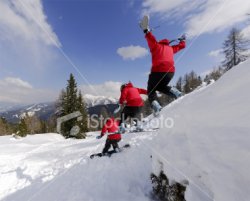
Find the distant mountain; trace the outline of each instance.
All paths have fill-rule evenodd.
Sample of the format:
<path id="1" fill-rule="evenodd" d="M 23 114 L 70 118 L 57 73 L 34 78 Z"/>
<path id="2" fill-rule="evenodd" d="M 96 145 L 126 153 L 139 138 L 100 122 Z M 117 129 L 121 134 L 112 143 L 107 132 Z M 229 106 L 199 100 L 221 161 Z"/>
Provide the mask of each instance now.
<path id="1" fill-rule="evenodd" d="M 37 116 L 41 119 L 43 120 L 47 120 L 51 115 L 55 113 L 55 103 L 53 102 L 49 102 L 51 103 L 45 103 L 33 104 L 24 106 L 20 106 L 13 109 L 13 108 L 3 112 L 0 112 L 0 116 L 4 117 L 8 122 L 17 123 L 20 119 L 21 118 L 25 116 L 26 114 L 30 116 L 36 115 Z"/>
<path id="2" fill-rule="evenodd" d="M 100 96 L 94 96 L 89 94 L 85 94 L 87 95 L 84 95 L 84 99 L 87 105 L 87 107 L 92 107 L 98 105 L 104 105 L 113 104 L 117 104 L 118 100 L 114 98 L 110 97 Z"/>
<path id="3" fill-rule="evenodd" d="M 0 103 L 0 113 L 11 110 L 17 109 L 22 107 L 25 105 L 19 105 L 21 104 L 18 105 L 13 103 L 1 102 Z"/>
<path id="4" fill-rule="evenodd" d="M 8 122 L 15 123 L 19 122 L 20 118 L 24 117 L 26 114 L 30 116 L 37 115 L 40 119 L 44 120 L 48 120 L 51 116 L 55 114 L 56 112 L 55 102 L 49 102 L 47 103 L 32 104 L 23 106 L 20 105 L 10 106 L 7 107 L 3 105 L 2 109 L 0 111 L 0 116 L 4 117 Z M 99 115 L 103 107 L 105 107 L 109 113 L 114 111 L 114 110 L 117 106 L 117 100 L 113 98 L 107 98 L 102 96 L 98 96 L 86 95 L 84 99 L 87 105 L 88 111 L 90 115 L 95 114 Z"/>

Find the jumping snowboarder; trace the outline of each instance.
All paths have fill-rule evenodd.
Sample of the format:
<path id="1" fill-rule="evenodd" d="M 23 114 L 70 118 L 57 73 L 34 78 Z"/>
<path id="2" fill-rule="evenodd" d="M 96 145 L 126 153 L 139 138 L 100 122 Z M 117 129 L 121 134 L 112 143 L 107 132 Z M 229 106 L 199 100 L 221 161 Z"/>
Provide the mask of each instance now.
<path id="1" fill-rule="evenodd" d="M 152 59 L 152 63 L 151 72 L 149 76 L 147 89 L 148 93 L 148 98 L 155 115 L 159 114 L 159 113 L 162 108 L 157 99 L 156 91 L 158 91 L 168 95 L 174 98 L 178 98 L 182 95 L 180 91 L 173 87 L 167 86 L 173 77 L 175 72 L 174 59 L 174 54 L 181 50 L 181 49 L 185 48 L 185 39 L 186 39 L 185 35 L 179 38 L 179 44 L 170 46 L 170 41 L 167 39 L 160 40 L 159 43 L 151 32 L 149 25 L 149 16 L 144 16 L 141 22 L 140 21 L 140 26 L 144 33 L 151 53 Z"/>
<path id="2" fill-rule="evenodd" d="M 141 109 L 143 107 L 144 103 L 140 95 L 140 94 L 144 94 L 147 95 L 147 90 L 139 88 L 134 87 L 132 83 L 130 81 L 129 83 L 123 84 L 120 89 L 121 93 L 119 101 L 119 105 L 117 109 L 114 112 L 115 114 L 119 112 L 121 109 L 123 104 L 124 106 L 124 107 L 121 113 L 120 128 L 121 133 L 125 132 L 125 123 L 124 123 L 128 117 L 132 118 L 135 123 L 136 128 L 139 130 L 141 129 L 142 130 L 140 123 L 140 119 Z"/>

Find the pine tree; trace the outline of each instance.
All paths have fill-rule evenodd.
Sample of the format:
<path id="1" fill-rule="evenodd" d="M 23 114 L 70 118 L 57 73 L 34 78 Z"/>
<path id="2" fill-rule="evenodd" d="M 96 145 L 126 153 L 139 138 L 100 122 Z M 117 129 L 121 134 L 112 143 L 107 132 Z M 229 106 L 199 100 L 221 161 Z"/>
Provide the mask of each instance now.
<path id="1" fill-rule="evenodd" d="M 40 121 L 41 126 L 41 130 L 40 128 L 41 133 L 47 133 L 48 131 L 48 129 L 47 122 L 43 120 Z"/>
<path id="2" fill-rule="evenodd" d="M 25 120 L 23 117 L 20 121 L 20 123 L 18 125 L 18 130 L 16 134 L 22 137 L 23 137 L 27 136 L 28 132 L 28 130 L 27 126 L 25 122 Z"/>
<path id="3" fill-rule="evenodd" d="M 198 76 L 197 83 L 198 86 L 196 87 L 201 86 L 202 82 L 202 80 L 201 76 Z"/>
<path id="4" fill-rule="evenodd" d="M 13 128 L 12 127 L 7 121 L 4 117 L 0 117 L 0 136 L 5 135 L 11 134 L 13 132 Z"/>
<path id="5" fill-rule="evenodd" d="M 56 132 L 56 126 L 57 118 L 60 116 L 58 114 L 54 114 L 56 115 L 52 115 L 51 118 L 50 116 L 46 123 L 47 126 L 46 131 L 47 132 L 52 132 L 52 133 Z"/>
<path id="6" fill-rule="evenodd" d="M 193 71 L 191 71 L 188 76 L 189 76 L 190 83 L 189 87 L 190 85 L 190 90 L 193 91 L 196 87 L 196 78 L 197 76 L 195 72 Z"/>
<path id="7" fill-rule="evenodd" d="M 189 75 L 187 74 L 185 74 L 184 77 L 184 84 L 183 89 L 186 94 L 191 92 L 190 81 Z"/>
<path id="8" fill-rule="evenodd" d="M 205 76 L 204 81 L 204 83 L 205 81 L 208 85 L 211 81 L 212 80 L 216 81 L 217 80 L 223 75 L 224 71 L 223 67 L 219 66 L 219 67 L 213 69 L 212 72 L 211 72 Z"/>
<path id="9" fill-rule="evenodd" d="M 68 80 L 68 84 L 66 88 L 66 101 L 64 105 L 64 109 L 67 114 L 69 114 L 73 112 L 77 111 L 78 102 L 77 93 L 77 84 L 73 75 L 74 74 L 70 74 L 70 79 Z"/>
<path id="10" fill-rule="evenodd" d="M 88 123 L 87 125 L 88 120 L 87 109 L 82 95 L 80 91 L 78 93 L 77 84 L 73 75 L 74 74 L 70 74 L 70 78 L 67 82 L 66 90 L 62 90 L 58 100 L 57 103 L 57 113 L 58 117 L 61 117 L 78 111 L 82 114 L 79 118 L 74 118 L 64 122 L 61 126 L 61 131 L 63 135 L 67 138 L 69 137 L 84 138 L 86 134 L 84 133 L 88 131 Z M 79 129 L 79 131 L 77 135 L 76 136 L 72 136 L 73 129 Z"/>
<path id="11" fill-rule="evenodd" d="M 223 45 L 223 51 L 225 55 L 225 60 L 223 61 L 223 65 L 224 65 L 226 70 L 228 70 L 237 65 L 241 62 L 246 60 L 248 56 L 246 54 L 248 42 L 247 40 L 243 38 L 243 36 L 238 29 L 234 28 L 230 31 L 230 32 L 228 36 Z"/>
<path id="12" fill-rule="evenodd" d="M 179 77 L 178 81 L 177 79 L 176 87 L 178 90 L 182 92 L 183 90 L 183 81 L 182 77 Z"/>
<path id="13" fill-rule="evenodd" d="M 77 136 L 75 137 L 80 138 L 85 138 L 86 136 L 86 134 L 84 133 L 88 132 L 88 116 L 86 104 L 85 105 L 84 99 L 82 95 L 81 91 L 79 91 L 77 100 L 77 104 L 78 112 L 79 110 L 82 115 L 81 118 L 81 120 L 77 121 L 77 125 L 79 126 L 80 130 Z"/>
<path id="14" fill-rule="evenodd" d="M 62 91 L 59 98 L 59 109 L 58 107 L 59 113 L 59 117 L 64 116 L 72 113 L 78 111 L 77 108 L 78 103 L 77 96 L 77 84 L 73 75 L 74 74 L 70 74 L 70 77 L 68 81 L 67 79 L 67 83 L 66 90 L 62 90 Z M 73 118 L 75 119 L 71 119 L 65 122 L 61 125 L 61 131 L 63 135 L 67 138 L 70 137 L 70 131 L 76 124 L 77 119 Z"/>
<path id="15" fill-rule="evenodd" d="M 56 113 L 58 116 L 62 116 L 66 114 L 65 110 L 63 109 L 65 109 L 66 97 L 66 93 L 64 89 L 62 89 L 60 95 L 59 93 L 59 97 L 57 101 L 56 102 L 55 107 L 57 108 Z"/>
<path id="16" fill-rule="evenodd" d="M 193 71 L 192 71 L 189 73 L 184 75 L 183 81 L 184 79 L 183 90 L 185 94 L 186 92 L 186 94 L 191 92 L 196 89 L 196 88 L 202 84 L 202 80 L 200 76 L 196 76 L 198 75 Z"/>
<path id="17" fill-rule="evenodd" d="M 205 81 L 208 85 L 210 83 L 210 79 L 211 80 L 209 75 L 206 75 L 204 79 L 204 83 Z"/>

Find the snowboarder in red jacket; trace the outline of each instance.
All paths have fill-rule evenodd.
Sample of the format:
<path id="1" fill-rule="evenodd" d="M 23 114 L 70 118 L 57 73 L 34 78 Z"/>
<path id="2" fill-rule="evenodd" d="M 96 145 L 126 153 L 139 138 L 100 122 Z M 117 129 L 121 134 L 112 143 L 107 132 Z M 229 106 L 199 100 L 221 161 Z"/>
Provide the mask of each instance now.
<path id="1" fill-rule="evenodd" d="M 140 118 L 139 115 L 141 112 L 141 108 L 143 107 L 144 103 L 140 95 L 141 94 L 147 94 L 147 90 L 139 88 L 134 87 L 132 83 L 130 82 L 126 84 L 123 84 L 121 87 L 121 95 L 119 101 L 119 106 L 114 112 L 114 113 L 118 113 L 120 111 L 121 107 L 121 105 L 124 105 L 124 107 L 121 113 L 121 115 L 120 128 L 121 132 L 125 132 L 125 127 L 124 122 L 128 117 L 133 118 L 137 127 L 137 129 L 141 129 L 139 123 Z"/>
<path id="2" fill-rule="evenodd" d="M 104 156 L 106 152 L 107 153 L 111 146 L 112 144 L 113 149 L 117 152 L 119 151 L 119 147 L 118 143 L 121 139 L 121 134 L 117 131 L 119 131 L 119 121 L 112 117 L 112 118 L 107 119 L 106 123 L 105 124 L 102 129 L 101 134 L 101 135 L 97 137 L 98 139 L 102 137 L 106 134 L 108 134 L 104 149 L 103 149 L 102 153 Z M 109 134 L 109 133 L 113 133 L 114 134 Z"/>
<path id="3" fill-rule="evenodd" d="M 149 19 L 149 16 L 144 16 L 141 22 L 140 21 L 140 26 L 144 33 L 151 53 L 152 59 L 152 63 L 151 72 L 149 76 L 147 89 L 148 93 L 148 98 L 152 108 L 156 114 L 160 112 L 161 107 L 157 100 L 156 91 L 158 91 L 168 95 L 174 98 L 178 98 L 182 94 L 176 88 L 168 86 L 169 83 L 173 77 L 175 72 L 174 59 L 174 54 L 181 50 L 181 49 L 185 48 L 185 34 L 179 40 L 179 44 L 171 46 L 169 40 L 165 39 L 157 41 L 154 35 L 150 31 L 148 23 Z"/>

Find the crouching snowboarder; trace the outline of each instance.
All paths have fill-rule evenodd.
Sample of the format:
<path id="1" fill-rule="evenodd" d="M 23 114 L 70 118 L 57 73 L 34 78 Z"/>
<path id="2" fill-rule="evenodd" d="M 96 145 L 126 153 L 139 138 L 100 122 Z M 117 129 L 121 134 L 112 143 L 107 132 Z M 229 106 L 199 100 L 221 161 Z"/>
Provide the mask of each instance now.
<path id="1" fill-rule="evenodd" d="M 107 119 L 106 123 L 105 124 L 102 129 L 101 134 L 101 135 L 96 138 L 100 138 L 98 139 L 102 138 L 106 133 L 108 135 L 107 138 L 104 149 L 103 148 L 102 154 L 105 155 L 109 150 L 111 146 L 112 146 L 115 152 L 120 152 L 118 143 L 121 139 L 121 134 L 119 132 L 119 121 L 112 117 L 112 118 Z M 111 133 L 113 134 L 108 134 Z"/>
<path id="2" fill-rule="evenodd" d="M 132 83 L 130 82 L 126 84 L 123 84 L 120 89 L 121 93 L 119 101 L 119 105 L 118 107 L 114 112 L 115 114 L 119 112 L 121 109 L 123 104 L 124 106 L 124 107 L 121 113 L 120 128 L 121 133 L 125 132 L 125 123 L 124 123 L 128 117 L 132 118 L 132 119 L 135 123 L 136 129 L 141 130 L 142 130 L 142 126 L 140 123 L 140 118 L 141 110 L 144 105 L 144 103 L 140 95 L 140 94 L 144 94 L 147 95 L 147 90 L 139 88 L 134 87 Z"/>
<path id="3" fill-rule="evenodd" d="M 150 104 L 153 109 L 156 116 L 160 111 L 162 107 L 161 106 L 156 99 L 157 99 L 156 91 L 166 94 L 174 98 L 177 98 L 181 96 L 181 92 L 176 89 L 176 88 L 168 86 L 169 83 L 173 77 L 175 72 L 174 59 L 174 54 L 181 50 L 181 49 L 185 48 L 186 43 L 185 42 L 185 35 L 179 38 L 179 44 L 170 46 L 170 42 L 167 38 L 159 41 L 157 41 L 155 37 L 151 32 L 149 25 L 149 17 L 145 15 L 140 24 L 140 26 L 144 33 L 151 53 L 152 59 L 152 63 L 151 72 L 149 76 L 147 89 L 148 93 L 148 97 Z"/>

